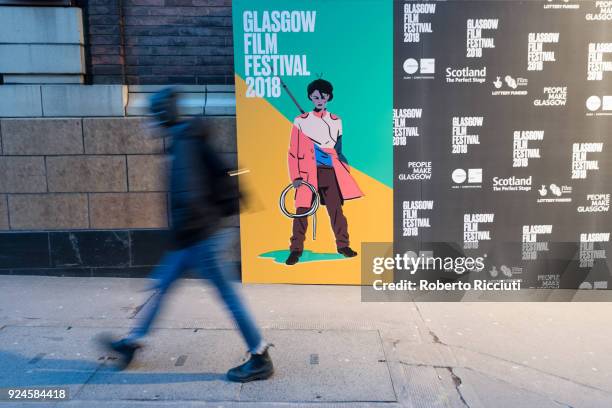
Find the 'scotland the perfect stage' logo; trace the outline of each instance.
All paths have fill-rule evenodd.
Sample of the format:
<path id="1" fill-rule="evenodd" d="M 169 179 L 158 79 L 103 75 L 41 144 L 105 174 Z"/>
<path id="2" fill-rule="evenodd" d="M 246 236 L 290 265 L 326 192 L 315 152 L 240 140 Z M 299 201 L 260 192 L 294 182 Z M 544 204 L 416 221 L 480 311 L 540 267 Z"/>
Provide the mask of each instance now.
<path id="1" fill-rule="evenodd" d="M 492 181 L 493 183 L 493 191 L 531 191 L 532 187 L 532 176 L 525 178 L 520 178 L 514 176 L 506 178 L 493 177 Z"/>
<path id="2" fill-rule="evenodd" d="M 487 79 L 487 66 L 480 69 L 474 69 L 469 67 L 457 68 L 447 67 L 445 73 L 446 71 L 446 83 L 473 83 L 484 84 Z"/>

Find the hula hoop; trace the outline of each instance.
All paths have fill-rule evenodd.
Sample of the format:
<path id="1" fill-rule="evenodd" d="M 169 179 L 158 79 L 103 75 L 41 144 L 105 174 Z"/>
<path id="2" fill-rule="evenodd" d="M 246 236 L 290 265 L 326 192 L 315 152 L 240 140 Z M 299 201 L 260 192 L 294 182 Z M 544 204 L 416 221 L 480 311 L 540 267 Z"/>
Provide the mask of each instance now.
<path id="1" fill-rule="evenodd" d="M 305 217 L 312 216 L 313 221 L 313 225 L 312 229 L 313 233 L 313 240 L 316 240 L 316 212 L 320 206 L 320 197 L 315 187 L 311 184 L 303 180 L 300 180 L 300 185 L 304 185 L 310 189 L 313 194 L 313 198 L 311 206 L 309 210 L 305 213 L 301 214 L 297 214 L 291 213 L 286 209 L 285 202 L 286 196 L 291 189 L 293 188 L 293 184 L 289 184 L 282 192 L 280 196 L 279 203 L 279 207 L 281 211 L 286 217 L 291 218 L 300 218 Z"/>

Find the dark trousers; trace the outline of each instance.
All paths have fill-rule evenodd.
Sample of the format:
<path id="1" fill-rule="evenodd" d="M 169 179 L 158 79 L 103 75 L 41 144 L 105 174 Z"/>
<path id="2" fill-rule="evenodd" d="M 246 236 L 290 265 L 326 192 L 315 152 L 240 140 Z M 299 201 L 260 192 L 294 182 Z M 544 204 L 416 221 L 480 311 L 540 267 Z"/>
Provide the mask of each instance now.
<path id="1" fill-rule="evenodd" d="M 349 239 L 347 219 L 343 213 L 342 206 L 343 202 L 334 169 L 330 167 L 317 167 L 318 191 L 321 199 L 321 203 L 325 205 L 330 218 L 331 225 L 335 236 L 337 248 L 349 247 Z M 308 224 L 308 217 L 293 218 L 293 234 L 290 240 L 290 251 L 302 252 L 304 247 L 304 242 Z M 305 214 L 310 208 L 299 207 L 295 210 L 297 214 Z"/>
<path id="2" fill-rule="evenodd" d="M 142 318 L 132 330 L 128 337 L 132 340 L 140 339 L 150 331 L 153 322 L 160 310 L 163 302 L 173 285 L 187 269 L 193 268 L 199 272 L 203 279 L 207 279 L 215 286 L 223 302 L 232 315 L 249 348 L 250 353 L 260 353 L 266 345 L 254 320 L 239 294 L 237 287 L 227 279 L 229 264 L 222 256 L 222 252 L 232 240 L 233 231 L 226 229 L 217 232 L 205 240 L 183 249 L 168 252 L 153 273 L 152 277 L 155 282 L 155 291 L 150 300 L 146 303 L 141 312 Z"/>

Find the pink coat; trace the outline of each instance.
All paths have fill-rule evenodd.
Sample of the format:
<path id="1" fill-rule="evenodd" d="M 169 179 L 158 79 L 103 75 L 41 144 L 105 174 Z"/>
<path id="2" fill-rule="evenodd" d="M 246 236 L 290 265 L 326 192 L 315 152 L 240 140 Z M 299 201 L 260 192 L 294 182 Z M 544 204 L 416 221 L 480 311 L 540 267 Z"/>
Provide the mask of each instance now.
<path id="1" fill-rule="evenodd" d="M 321 135 L 316 133 L 326 132 L 323 136 L 331 135 L 333 141 L 341 136 L 342 128 L 340 118 L 323 110 L 322 112 L 308 112 L 295 118 L 291 131 L 288 155 L 288 165 L 290 180 L 301 178 L 311 184 L 318 190 L 316 159 L 313 140 L 320 140 Z M 346 200 L 358 198 L 364 195 L 354 179 L 350 174 L 350 167 L 339 159 L 336 150 L 330 147 L 322 147 L 322 150 L 330 155 L 342 198 Z M 295 207 L 310 207 L 312 202 L 312 191 L 306 186 L 301 186 L 296 190 Z M 305 133 L 310 131 L 312 138 Z"/>

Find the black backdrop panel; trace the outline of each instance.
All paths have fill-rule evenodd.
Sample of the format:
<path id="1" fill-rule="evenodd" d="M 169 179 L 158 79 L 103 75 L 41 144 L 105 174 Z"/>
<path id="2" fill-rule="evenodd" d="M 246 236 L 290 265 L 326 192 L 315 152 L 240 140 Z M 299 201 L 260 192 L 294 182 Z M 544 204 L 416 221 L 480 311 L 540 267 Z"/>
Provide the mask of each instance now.
<path id="1" fill-rule="evenodd" d="M 612 3 L 591 1 L 499 1 L 395 2 L 394 49 L 394 94 L 395 240 L 396 252 L 427 250 L 435 242 L 439 251 L 470 256 L 486 256 L 488 278 L 521 279 L 526 287 L 609 288 L 610 274 L 606 259 L 610 254 L 612 222 L 609 211 L 612 169 L 612 38 Z"/>

